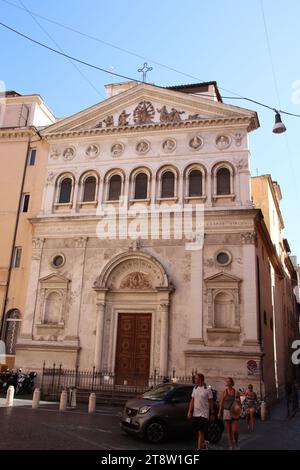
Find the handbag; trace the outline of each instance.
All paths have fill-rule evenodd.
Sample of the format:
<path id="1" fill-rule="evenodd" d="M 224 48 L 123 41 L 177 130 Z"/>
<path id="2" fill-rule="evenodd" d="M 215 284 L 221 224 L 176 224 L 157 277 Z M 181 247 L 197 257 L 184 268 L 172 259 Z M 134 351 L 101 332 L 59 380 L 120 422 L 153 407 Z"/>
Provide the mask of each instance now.
<path id="1" fill-rule="evenodd" d="M 232 419 L 239 419 L 239 418 L 241 414 L 242 408 L 240 402 L 236 399 L 235 399 L 232 404 L 229 411 L 230 411 L 230 415 Z"/>

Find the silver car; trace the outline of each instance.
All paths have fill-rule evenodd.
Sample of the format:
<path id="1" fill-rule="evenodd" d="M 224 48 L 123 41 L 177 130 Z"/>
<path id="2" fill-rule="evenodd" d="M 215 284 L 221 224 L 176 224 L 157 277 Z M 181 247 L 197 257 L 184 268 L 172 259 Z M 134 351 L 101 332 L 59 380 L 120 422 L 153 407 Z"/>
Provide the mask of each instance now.
<path id="1" fill-rule="evenodd" d="M 144 438 L 153 443 L 158 443 L 162 441 L 170 434 L 175 432 L 184 435 L 188 433 L 193 434 L 193 427 L 191 422 L 187 418 L 188 408 L 194 386 L 193 384 L 179 383 L 165 383 L 157 386 L 146 392 L 140 397 L 127 401 L 120 418 L 120 426 L 126 432 Z M 221 438 L 224 428 L 222 422 L 217 419 L 212 423 L 210 423 L 207 438 L 212 443 L 218 442 Z M 218 407 L 216 401 L 214 406 Z"/>

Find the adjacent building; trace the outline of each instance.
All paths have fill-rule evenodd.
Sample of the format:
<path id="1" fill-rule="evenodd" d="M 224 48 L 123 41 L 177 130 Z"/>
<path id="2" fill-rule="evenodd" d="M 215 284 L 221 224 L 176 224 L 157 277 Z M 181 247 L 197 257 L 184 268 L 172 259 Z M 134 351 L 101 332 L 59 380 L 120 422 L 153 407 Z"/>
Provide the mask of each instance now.
<path id="1" fill-rule="evenodd" d="M 1 95 L 0 124 L 0 227 L 0 316 L 1 338 L 6 344 L 6 361 L 7 366 L 13 366 L 15 357 L 15 349 L 20 323 L 24 313 L 26 297 L 28 276 L 31 260 L 32 226 L 28 219 L 40 209 L 45 167 L 48 153 L 47 144 L 40 136 L 39 129 L 55 122 L 55 118 L 39 95 L 30 95 L 24 96 L 14 91 L 9 91 Z"/>

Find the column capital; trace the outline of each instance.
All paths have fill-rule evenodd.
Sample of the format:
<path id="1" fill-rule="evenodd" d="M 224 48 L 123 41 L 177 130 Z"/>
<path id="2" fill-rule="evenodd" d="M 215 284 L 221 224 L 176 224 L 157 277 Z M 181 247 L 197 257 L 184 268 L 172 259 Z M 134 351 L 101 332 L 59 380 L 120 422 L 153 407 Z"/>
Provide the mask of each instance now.
<path id="1" fill-rule="evenodd" d="M 99 309 L 104 310 L 105 306 L 105 302 L 103 301 L 97 301 L 96 304 Z"/>
<path id="2" fill-rule="evenodd" d="M 165 302 L 161 302 L 163 303 L 160 303 L 160 310 L 165 311 L 169 309 L 169 303 Z"/>

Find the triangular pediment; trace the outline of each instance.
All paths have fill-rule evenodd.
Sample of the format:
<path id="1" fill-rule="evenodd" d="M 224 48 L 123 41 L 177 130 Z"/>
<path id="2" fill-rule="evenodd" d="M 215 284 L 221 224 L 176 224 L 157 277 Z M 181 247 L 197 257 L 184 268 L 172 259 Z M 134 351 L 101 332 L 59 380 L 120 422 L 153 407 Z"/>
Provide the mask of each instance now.
<path id="1" fill-rule="evenodd" d="M 205 283 L 230 283 L 240 283 L 241 281 L 241 279 L 231 274 L 221 272 L 206 278 L 204 281 L 205 281 Z"/>
<path id="2" fill-rule="evenodd" d="M 166 125 L 170 126 L 187 124 L 191 122 L 210 120 L 224 120 L 239 119 L 246 123 L 249 131 L 259 126 L 256 112 L 225 104 L 200 95 L 192 95 L 147 84 L 137 84 L 129 89 L 67 118 L 61 120 L 43 130 L 41 134 L 48 136 L 66 133 L 72 133 L 88 131 L 114 131 L 140 126 Z"/>
<path id="3" fill-rule="evenodd" d="M 65 285 L 69 283 L 70 281 L 69 279 L 59 274 L 50 274 L 40 279 L 39 282 L 42 284 L 58 284 Z"/>

